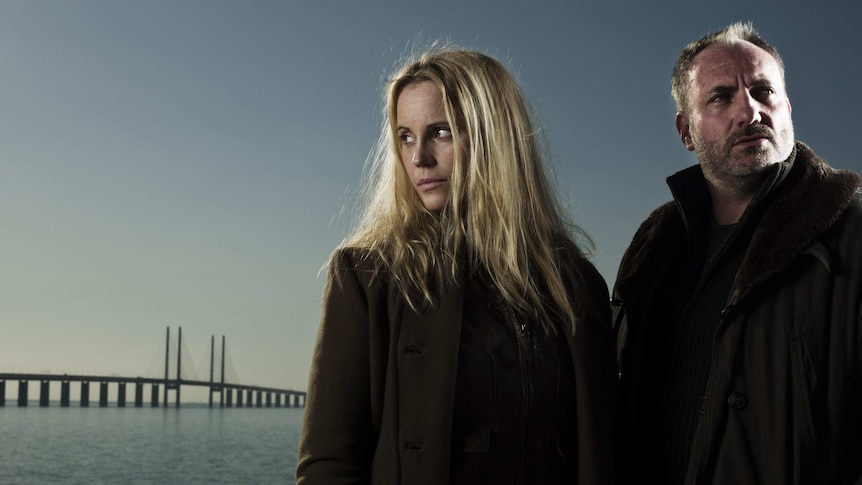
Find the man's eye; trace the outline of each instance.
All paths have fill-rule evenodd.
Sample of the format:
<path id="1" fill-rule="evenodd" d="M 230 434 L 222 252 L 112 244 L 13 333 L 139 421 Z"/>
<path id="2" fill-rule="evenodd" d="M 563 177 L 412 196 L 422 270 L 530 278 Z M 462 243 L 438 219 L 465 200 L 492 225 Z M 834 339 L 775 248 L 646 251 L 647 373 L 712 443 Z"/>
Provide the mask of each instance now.
<path id="1" fill-rule="evenodd" d="M 762 89 L 758 89 L 755 93 L 755 97 L 762 99 L 770 96 L 774 94 L 775 94 L 775 90 L 771 88 L 760 88 Z"/>

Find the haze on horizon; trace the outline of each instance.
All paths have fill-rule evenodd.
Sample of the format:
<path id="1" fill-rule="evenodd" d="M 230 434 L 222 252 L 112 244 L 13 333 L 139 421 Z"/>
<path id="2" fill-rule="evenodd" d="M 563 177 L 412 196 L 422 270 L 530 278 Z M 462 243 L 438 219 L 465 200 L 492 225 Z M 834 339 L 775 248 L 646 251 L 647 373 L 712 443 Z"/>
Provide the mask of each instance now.
<path id="1" fill-rule="evenodd" d="M 226 337 L 231 360 L 241 383 L 304 390 L 319 318 L 327 257 L 347 232 L 365 159 L 379 132 L 381 84 L 405 51 L 441 39 L 496 55 L 515 73 L 530 99 L 553 156 L 555 180 L 574 220 L 594 238 L 596 264 L 610 287 L 621 255 L 641 221 L 669 197 L 665 177 L 696 162 L 675 134 L 668 78 L 677 54 L 686 43 L 737 20 L 749 20 L 784 56 L 797 136 L 836 167 L 862 171 L 856 146 L 862 99 L 857 93 L 862 53 L 858 8 L 842 2 L 726 2 L 720 5 L 673 1 L 660 7 L 633 1 L 573 2 L 402 2 L 373 0 L 359 4 L 332 1 L 122 0 L 6 1 L 0 7 L 0 371 L 139 375 L 164 346 L 165 327 L 181 327 L 194 364 L 205 360 L 212 335 Z"/>

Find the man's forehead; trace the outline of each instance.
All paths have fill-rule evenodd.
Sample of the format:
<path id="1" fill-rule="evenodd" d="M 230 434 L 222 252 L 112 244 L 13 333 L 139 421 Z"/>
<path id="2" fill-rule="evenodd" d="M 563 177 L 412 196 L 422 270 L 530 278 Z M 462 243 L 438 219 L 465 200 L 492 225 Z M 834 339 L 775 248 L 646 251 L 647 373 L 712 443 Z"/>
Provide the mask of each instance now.
<path id="1" fill-rule="evenodd" d="M 781 71 L 778 63 L 770 53 L 746 41 L 737 41 L 730 43 L 716 43 L 704 49 L 693 60 L 688 75 L 689 81 L 696 86 L 706 87 L 736 80 L 741 74 L 749 81 L 767 81 L 774 84 L 781 82 Z"/>

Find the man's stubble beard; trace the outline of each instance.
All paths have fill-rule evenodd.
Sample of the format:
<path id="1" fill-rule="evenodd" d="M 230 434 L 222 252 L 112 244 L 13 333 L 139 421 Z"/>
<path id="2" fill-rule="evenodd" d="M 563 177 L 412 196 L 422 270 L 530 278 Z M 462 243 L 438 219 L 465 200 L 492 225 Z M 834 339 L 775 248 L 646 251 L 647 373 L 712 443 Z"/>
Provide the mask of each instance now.
<path id="1" fill-rule="evenodd" d="M 760 184 L 767 169 L 774 164 L 786 160 L 792 151 L 794 138 L 792 129 L 781 138 L 775 131 L 764 125 L 751 125 L 735 133 L 722 144 L 700 138 L 695 130 L 691 131 L 692 140 L 698 160 L 707 181 L 715 187 L 749 196 Z M 739 138 L 757 134 L 768 136 L 768 143 L 764 145 L 757 145 L 746 147 L 742 150 L 734 151 L 734 145 Z"/>

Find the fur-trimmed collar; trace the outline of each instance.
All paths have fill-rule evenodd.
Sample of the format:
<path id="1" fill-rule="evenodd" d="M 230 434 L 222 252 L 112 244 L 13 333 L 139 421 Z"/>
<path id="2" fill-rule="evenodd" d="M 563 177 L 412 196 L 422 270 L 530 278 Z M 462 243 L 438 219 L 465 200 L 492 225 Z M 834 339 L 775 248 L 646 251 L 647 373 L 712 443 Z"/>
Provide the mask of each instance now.
<path id="1" fill-rule="evenodd" d="M 746 289 L 760 277 L 781 270 L 815 239 L 831 227 L 838 219 L 862 183 L 862 177 L 851 171 L 833 169 L 804 143 L 797 142 L 794 151 L 787 163 L 791 165 L 790 170 L 770 196 L 737 277 L 735 286 L 739 289 Z M 677 204 L 669 201 L 657 209 L 642 223 L 622 260 L 617 278 L 617 287 L 623 287 L 651 257 L 668 247 L 668 238 L 684 238 L 683 223 Z"/>

